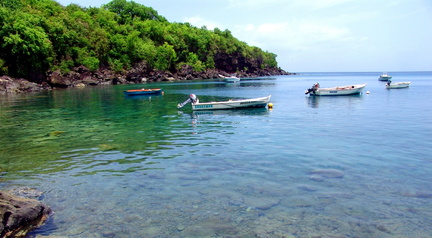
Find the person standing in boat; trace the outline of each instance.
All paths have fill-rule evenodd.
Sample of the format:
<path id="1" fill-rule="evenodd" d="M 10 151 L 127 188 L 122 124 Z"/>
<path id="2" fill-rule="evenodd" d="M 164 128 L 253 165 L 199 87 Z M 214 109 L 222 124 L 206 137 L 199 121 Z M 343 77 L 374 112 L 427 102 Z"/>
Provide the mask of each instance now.
<path id="1" fill-rule="evenodd" d="M 391 82 L 390 78 L 386 84 L 387 86 L 391 86 L 390 85 L 392 81 Z"/>
<path id="2" fill-rule="evenodd" d="M 320 86 L 318 82 L 316 83 L 312 86 L 312 87 L 305 91 L 305 94 L 312 93 L 310 92 L 314 93 L 318 90 Z"/>
<path id="3" fill-rule="evenodd" d="M 189 103 L 196 104 L 194 103 L 199 103 L 199 100 L 195 94 L 190 94 L 189 98 L 185 101 L 183 103 L 179 103 L 177 106 L 177 108 L 181 108 L 185 105 Z"/>

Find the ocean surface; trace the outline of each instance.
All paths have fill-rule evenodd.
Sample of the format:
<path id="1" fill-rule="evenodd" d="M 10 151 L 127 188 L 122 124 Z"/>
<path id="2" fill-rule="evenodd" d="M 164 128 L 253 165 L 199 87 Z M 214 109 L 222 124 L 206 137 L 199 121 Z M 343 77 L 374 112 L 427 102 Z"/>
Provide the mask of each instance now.
<path id="1" fill-rule="evenodd" d="M 244 79 L 239 83 L 227 84 L 218 79 L 181 82 L 75 88 L 14 95 L 0 95 L 0 190 L 26 189 L 51 208 L 55 214 L 42 226 L 27 236 L 111 238 L 130 237 L 421 237 L 432 237 L 432 72 L 389 72 L 393 82 L 411 81 L 410 88 L 386 90 L 384 82 L 378 81 L 379 72 L 356 73 L 301 73 L 297 75 Z M 185 101 L 191 93 L 197 94 L 201 102 L 266 96 L 271 95 L 272 109 L 258 109 L 192 112 L 189 104 L 180 110 L 176 108 L 177 103 Z M 317 81 L 324 87 L 368 83 L 362 95 L 314 97 L 303 93 Z M 143 88 L 163 88 L 165 94 L 157 96 L 125 97 L 123 90 Z"/>

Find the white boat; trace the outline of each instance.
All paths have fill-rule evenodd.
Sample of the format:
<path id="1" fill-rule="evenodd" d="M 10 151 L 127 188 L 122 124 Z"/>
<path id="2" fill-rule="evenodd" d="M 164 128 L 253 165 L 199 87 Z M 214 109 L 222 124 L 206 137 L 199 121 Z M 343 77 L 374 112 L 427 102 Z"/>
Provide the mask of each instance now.
<path id="1" fill-rule="evenodd" d="M 406 88 L 410 86 L 410 82 L 396 82 L 394 83 L 390 81 L 386 84 L 386 88 L 389 89 L 393 89 Z"/>
<path id="2" fill-rule="evenodd" d="M 305 91 L 305 94 L 308 94 L 316 96 L 328 96 L 347 95 L 360 94 L 364 88 L 367 84 L 350 85 L 327 88 L 320 88 L 320 87 L 319 83 L 315 83 L 312 87 Z"/>
<path id="3" fill-rule="evenodd" d="M 225 82 L 230 83 L 239 82 L 240 80 L 241 79 L 235 76 L 236 75 L 228 76 L 218 75 L 226 80 L 225 81 Z"/>
<path id="4" fill-rule="evenodd" d="M 379 78 L 378 79 L 378 80 L 383 81 L 387 81 L 391 79 L 393 77 L 387 74 L 388 73 L 384 73 L 382 74 L 381 74 Z"/>
<path id="5" fill-rule="evenodd" d="M 226 109 L 247 108 L 255 108 L 266 107 L 270 100 L 271 96 L 270 94 L 269 96 L 265 97 L 237 100 L 230 100 L 226 101 L 214 102 L 198 103 L 192 104 L 192 109 L 195 110 L 211 110 Z"/>
<path id="6" fill-rule="evenodd" d="M 184 102 L 177 105 L 178 108 L 181 108 L 188 103 L 191 102 L 193 110 L 212 110 L 227 109 L 250 108 L 262 108 L 267 106 L 270 100 L 271 96 L 256 98 L 247 99 L 233 100 L 214 102 L 210 102 L 200 103 L 198 99 L 193 93 L 190 98 L 189 98 Z"/>

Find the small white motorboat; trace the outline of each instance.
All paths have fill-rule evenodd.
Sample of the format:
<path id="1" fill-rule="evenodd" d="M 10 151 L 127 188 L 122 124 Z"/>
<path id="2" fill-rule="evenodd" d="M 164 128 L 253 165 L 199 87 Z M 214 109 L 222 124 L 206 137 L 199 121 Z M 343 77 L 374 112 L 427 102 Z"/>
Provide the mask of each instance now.
<path id="1" fill-rule="evenodd" d="M 220 75 L 218 76 L 221 77 L 225 79 L 225 82 L 229 83 L 233 83 L 241 81 L 240 80 L 240 78 L 239 78 L 234 75 L 230 76 L 226 76 Z"/>
<path id="2" fill-rule="evenodd" d="M 387 74 L 388 73 L 384 73 L 382 74 L 381 74 L 379 78 L 378 79 L 378 80 L 383 81 L 387 81 L 391 79 L 393 77 Z"/>
<path id="3" fill-rule="evenodd" d="M 360 94 L 364 88 L 367 84 L 350 85 L 327 88 L 320 88 L 320 87 L 319 83 L 315 83 L 313 86 L 305 91 L 305 94 L 309 94 L 315 96 L 330 96 L 345 95 L 349 95 Z"/>
<path id="4" fill-rule="evenodd" d="M 193 93 L 185 102 L 177 104 L 177 108 L 181 108 L 188 103 L 191 102 L 193 110 L 212 110 L 227 109 L 250 108 L 262 108 L 267 106 L 270 100 L 271 96 L 256 98 L 247 99 L 233 100 L 214 102 L 210 102 L 200 103 L 198 99 Z"/>
<path id="5" fill-rule="evenodd" d="M 386 88 L 389 89 L 395 89 L 406 88 L 410 86 L 410 82 L 394 82 L 394 83 L 389 80 L 386 84 Z"/>

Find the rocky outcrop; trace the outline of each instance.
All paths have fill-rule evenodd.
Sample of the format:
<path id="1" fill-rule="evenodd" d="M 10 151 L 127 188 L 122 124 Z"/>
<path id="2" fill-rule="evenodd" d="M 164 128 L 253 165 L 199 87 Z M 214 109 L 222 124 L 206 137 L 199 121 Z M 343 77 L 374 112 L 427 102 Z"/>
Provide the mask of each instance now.
<path id="1" fill-rule="evenodd" d="M 41 225 L 49 217 L 52 212 L 50 208 L 46 205 L 34 199 L 24 198 L 16 196 L 4 191 L 0 191 L 0 220 L 1 218 L 0 227 L 0 237 L 21 237 L 25 236 L 28 232 Z"/>
<path id="2" fill-rule="evenodd" d="M 155 70 L 149 67 L 146 63 L 142 62 L 136 64 L 128 71 L 121 73 L 117 73 L 107 68 L 101 68 L 95 71 L 91 71 L 87 68 L 83 66 L 73 68 L 70 72 L 62 74 L 59 70 L 48 73 L 46 79 L 39 83 L 34 83 L 24 79 L 16 79 L 6 76 L 0 77 L 0 93 L 32 92 L 56 88 L 81 87 L 96 85 L 134 84 L 151 82 L 172 81 L 177 81 L 197 79 L 207 79 L 218 78 L 220 74 L 226 76 L 234 74 L 238 77 L 247 78 L 251 78 L 265 76 L 282 75 L 286 75 L 290 74 L 279 68 L 270 68 L 258 69 L 254 67 L 256 63 L 250 62 L 236 62 L 236 65 L 243 65 L 243 70 L 238 70 L 238 67 L 234 67 L 228 64 L 220 62 L 220 68 L 214 69 L 208 69 L 202 72 L 198 72 L 188 65 L 184 65 L 174 72 Z M 221 60 L 226 58 L 220 56 Z"/>
<path id="3" fill-rule="evenodd" d="M 6 76 L 1 76 L 0 79 L 0 94 L 8 93 L 27 92 L 35 92 L 43 90 L 48 90 L 52 88 L 45 82 L 40 84 L 39 84 L 23 79 L 17 79 Z"/>

